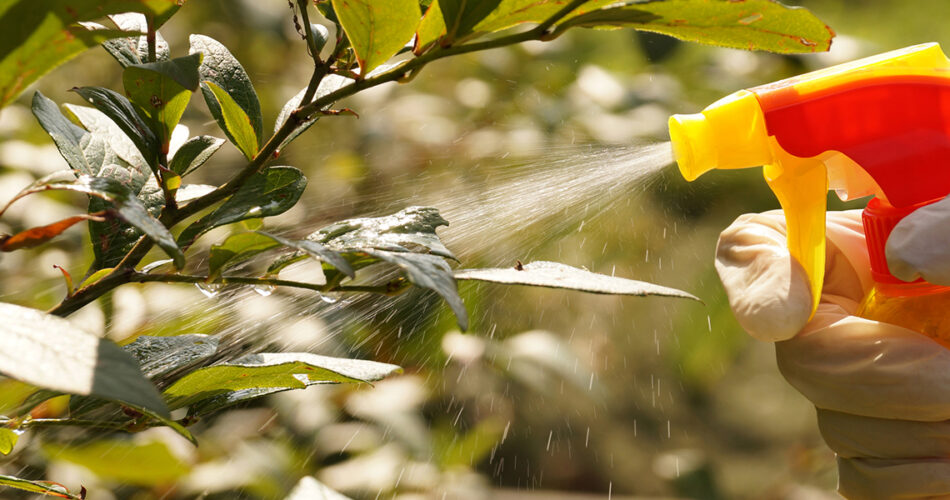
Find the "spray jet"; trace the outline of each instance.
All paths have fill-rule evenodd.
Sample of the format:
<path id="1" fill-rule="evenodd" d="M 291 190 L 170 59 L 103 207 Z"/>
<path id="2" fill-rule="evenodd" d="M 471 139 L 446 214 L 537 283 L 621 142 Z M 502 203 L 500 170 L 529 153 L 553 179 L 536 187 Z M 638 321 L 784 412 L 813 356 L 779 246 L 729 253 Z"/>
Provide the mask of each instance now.
<path id="1" fill-rule="evenodd" d="M 907 300 L 936 293 L 950 293 L 950 289 L 924 283 L 909 284 L 894 277 L 888 270 L 884 248 L 892 229 L 904 217 L 922 206 L 938 201 L 950 193 L 950 62 L 936 42 L 905 48 L 734 93 L 710 105 L 700 113 L 670 117 L 669 126 L 674 153 L 682 175 L 690 182 L 711 169 L 735 169 L 763 166 L 764 178 L 784 209 L 790 254 L 802 265 L 810 281 L 813 316 L 820 297 L 825 267 L 825 218 L 827 190 L 834 189 L 843 201 L 873 195 L 863 214 L 870 263 L 876 286 L 869 296 L 883 292 Z M 941 327 L 912 326 L 919 331 L 936 328 L 944 332 L 924 331 L 933 336 L 950 338 L 950 318 Z M 947 317 L 948 295 L 943 306 L 934 313 Z M 875 317 L 880 320 L 901 324 L 897 319 Z"/>

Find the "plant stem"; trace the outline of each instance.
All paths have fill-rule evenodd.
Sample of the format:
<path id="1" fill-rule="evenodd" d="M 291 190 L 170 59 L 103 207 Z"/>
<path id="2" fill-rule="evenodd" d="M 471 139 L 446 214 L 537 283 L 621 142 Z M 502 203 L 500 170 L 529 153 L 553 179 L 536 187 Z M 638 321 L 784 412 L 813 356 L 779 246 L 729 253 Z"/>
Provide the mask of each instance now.
<path id="1" fill-rule="evenodd" d="M 154 19 L 150 16 L 146 16 L 147 31 L 146 35 L 148 51 L 148 62 L 154 62 L 157 60 L 156 39 L 156 31 L 154 25 Z"/>
<path id="2" fill-rule="evenodd" d="M 18 429 L 25 429 L 35 427 L 52 427 L 73 426 L 117 430 L 126 430 L 128 426 L 128 422 L 113 422 L 94 420 L 73 419 L 67 418 L 28 418 L 20 422 L 15 424 Z M 5 426 L 11 423 L 14 423 L 15 419 L 0 419 L 0 426 Z"/>
<path id="3" fill-rule="evenodd" d="M 220 284 L 224 285 L 229 284 L 259 285 L 281 286 L 305 289 L 321 292 L 354 292 L 389 293 L 393 290 L 387 285 L 356 285 L 344 286 L 333 283 L 329 283 L 322 285 L 288 280 L 234 276 L 223 276 L 212 279 L 206 276 L 171 274 L 149 274 L 137 272 L 130 277 L 130 282 L 169 282 L 203 284 L 208 283 Z"/>

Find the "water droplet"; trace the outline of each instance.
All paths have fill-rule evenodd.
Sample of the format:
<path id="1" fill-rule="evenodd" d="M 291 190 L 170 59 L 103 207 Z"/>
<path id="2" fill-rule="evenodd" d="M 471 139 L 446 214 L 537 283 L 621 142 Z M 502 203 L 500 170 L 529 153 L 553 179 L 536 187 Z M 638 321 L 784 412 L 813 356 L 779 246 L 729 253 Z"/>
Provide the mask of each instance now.
<path id="1" fill-rule="evenodd" d="M 266 297 L 272 294 L 276 290 L 276 286 L 268 284 L 263 285 L 255 285 L 252 287 L 255 292 L 262 296 Z"/>
<path id="2" fill-rule="evenodd" d="M 223 287 L 223 285 L 219 283 L 196 283 L 195 285 L 205 296 L 209 298 L 213 298 L 218 295 L 218 294 Z"/>
<path id="3" fill-rule="evenodd" d="M 328 292 L 322 293 L 318 292 L 317 294 L 320 299 L 324 302 L 328 304 L 336 304 L 343 295 L 337 292 Z"/>

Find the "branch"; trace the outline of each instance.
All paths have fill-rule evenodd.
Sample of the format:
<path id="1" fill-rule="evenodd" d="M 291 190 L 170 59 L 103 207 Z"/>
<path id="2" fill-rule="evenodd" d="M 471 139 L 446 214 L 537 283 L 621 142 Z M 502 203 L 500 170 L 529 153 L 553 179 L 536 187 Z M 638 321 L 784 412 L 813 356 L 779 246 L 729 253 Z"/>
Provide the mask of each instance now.
<path id="1" fill-rule="evenodd" d="M 296 281 L 266 278 L 260 278 L 233 276 L 223 276 L 211 279 L 207 276 L 171 274 L 151 274 L 136 272 L 131 276 L 130 281 L 139 283 L 150 282 L 184 283 L 203 284 L 209 283 L 226 285 L 231 284 L 277 286 L 306 289 L 318 292 L 363 292 L 388 294 L 394 291 L 392 286 L 388 283 L 381 285 L 353 285 L 345 286 L 334 283 L 329 283 L 321 285 Z"/>

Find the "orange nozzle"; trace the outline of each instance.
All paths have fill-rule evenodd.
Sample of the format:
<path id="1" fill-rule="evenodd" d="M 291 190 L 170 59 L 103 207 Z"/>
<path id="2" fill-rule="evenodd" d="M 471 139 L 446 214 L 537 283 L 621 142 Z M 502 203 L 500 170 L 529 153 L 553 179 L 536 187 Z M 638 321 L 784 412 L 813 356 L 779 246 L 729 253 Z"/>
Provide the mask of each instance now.
<path id="1" fill-rule="evenodd" d="M 828 68 L 764 86 L 739 91 L 710 105 L 699 114 L 672 116 L 669 121 L 670 135 L 680 172 L 689 181 L 712 169 L 733 169 L 763 166 L 766 180 L 786 213 L 789 253 L 804 267 L 812 289 L 814 313 L 820 296 L 824 272 L 826 193 L 830 185 L 845 199 L 874 194 L 886 205 L 901 208 L 938 200 L 950 192 L 950 63 L 937 44 L 923 44 Z M 887 274 L 886 265 L 871 260 L 875 276 Z M 884 246 L 868 233 L 869 254 L 876 255 L 872 246 Z"/>

